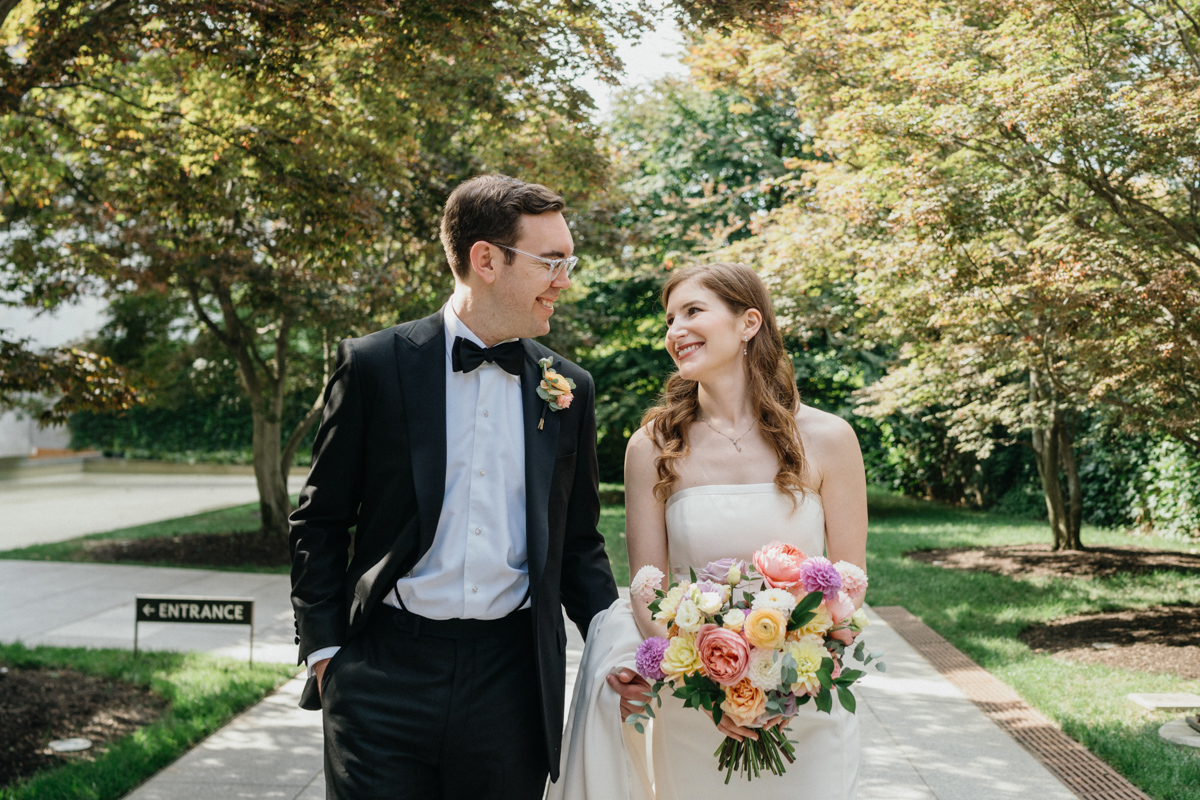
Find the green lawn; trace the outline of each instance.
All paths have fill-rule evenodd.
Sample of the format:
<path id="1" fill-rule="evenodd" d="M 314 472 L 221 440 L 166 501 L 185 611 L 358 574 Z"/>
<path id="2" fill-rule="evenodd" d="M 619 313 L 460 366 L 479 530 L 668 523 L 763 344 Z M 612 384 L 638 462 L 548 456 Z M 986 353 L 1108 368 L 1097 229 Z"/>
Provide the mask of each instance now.
<path id="1" fill-rule="evenodd" d="M 25 668 L 72 668 L 82 672 L 119 679 L 148 688 L 170 701 L 170 708 L 160 720 L 104 747 L 93 761 L 78 761 L 41 772 L 25 781 L 0 790 L 0 800 L 115 800 L 121 797 L 294 674 L 295 666 L 274 664 L 253 664 L 205 655 L 151 652 L 134 657 L 129 651 L 41 647 L 29 649 L 20 644 L 0 645 L 0 664 Z"/>

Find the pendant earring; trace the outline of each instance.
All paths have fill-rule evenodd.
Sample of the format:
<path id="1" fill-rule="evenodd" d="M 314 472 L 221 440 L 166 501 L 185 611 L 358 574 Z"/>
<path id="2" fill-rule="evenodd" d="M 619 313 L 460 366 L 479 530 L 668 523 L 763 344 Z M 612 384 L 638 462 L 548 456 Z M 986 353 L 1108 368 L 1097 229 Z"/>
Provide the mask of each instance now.
<path id="1" fill-rule="evenodd" d="M 744 342 L 743 351 L 743 355 L 746 356 L 747 354 L 747 347 L 748 337 L 744 336 L 743 337 L 743 344 Z"/>

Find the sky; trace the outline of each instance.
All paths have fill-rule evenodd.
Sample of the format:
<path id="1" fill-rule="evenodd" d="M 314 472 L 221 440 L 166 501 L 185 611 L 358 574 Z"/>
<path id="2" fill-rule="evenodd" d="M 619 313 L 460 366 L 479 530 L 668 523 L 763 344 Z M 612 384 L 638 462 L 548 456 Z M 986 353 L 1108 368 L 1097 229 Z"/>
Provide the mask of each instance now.
<path id="1" fill-rule="evenodd" d="M 684 48 L 683 37 L 673 19 L 664 15 L 655 30 L 645 33 L 637 43 L 618 39 L 618 54 L 625 65 L 625 75 L 622 81 L 622 87 L 631 87 L 651 82 L 668 74 L 685 75 L 688 69 L 679 61 Z M 611 109 L 613 95 L 621 89 L 607 85 L 592 76 L 582 81 L 583 87 L 589 91 L 597 105 L 598 119 L 606 119 Z"/>

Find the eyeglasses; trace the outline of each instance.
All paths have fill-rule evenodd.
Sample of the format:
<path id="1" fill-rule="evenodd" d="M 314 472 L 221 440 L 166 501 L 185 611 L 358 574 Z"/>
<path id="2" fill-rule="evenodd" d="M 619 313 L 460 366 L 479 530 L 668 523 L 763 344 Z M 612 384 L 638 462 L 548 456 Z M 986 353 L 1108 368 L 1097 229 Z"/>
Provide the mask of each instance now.
<path id="1" fill-rule="evenodd" d="M 513 252 L 528 256 L 547 265 L 549 273 L 549 279 L 552 283 L 559 275 L 565 271 L 565 275 L 569 277 L 571 272 L 578 262 L 578 258 L 574 256 L 556 259 L 549 259 L 542 257 L 505 245 L 489 242 L 489 244 L 509 250 Z"/>

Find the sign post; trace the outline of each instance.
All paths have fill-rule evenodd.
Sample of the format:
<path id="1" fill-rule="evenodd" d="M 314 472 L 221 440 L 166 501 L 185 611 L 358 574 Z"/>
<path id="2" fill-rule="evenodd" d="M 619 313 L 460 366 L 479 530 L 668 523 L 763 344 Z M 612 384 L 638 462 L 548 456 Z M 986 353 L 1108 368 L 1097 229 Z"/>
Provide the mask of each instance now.
<path id="1" fill-rule="evenodd" d="M 134 656 L 138 651 L 138 635 L 140 622 L 248 625 L 250 629 L 250 663 L 253 664 L 253 638 L 254 634 L 253 615 L 253 599 L 242 598 L 186 597 L 178 596 L 140 596 L 135 598 L 135 614 Z"/>

